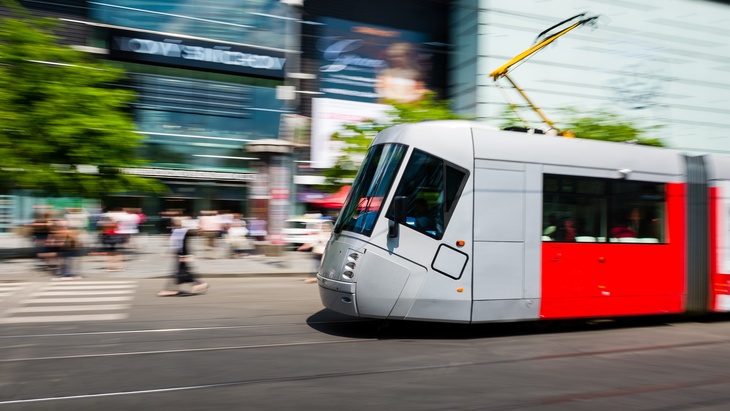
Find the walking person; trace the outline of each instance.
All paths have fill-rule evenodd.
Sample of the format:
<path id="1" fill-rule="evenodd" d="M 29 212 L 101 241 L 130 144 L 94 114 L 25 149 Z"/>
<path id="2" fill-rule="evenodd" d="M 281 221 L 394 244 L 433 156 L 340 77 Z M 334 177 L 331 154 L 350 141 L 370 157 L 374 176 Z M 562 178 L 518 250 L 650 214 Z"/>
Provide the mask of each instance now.
<path id="1" fill-rule="evenodd" d="M 190 267 L 193 257 L 190 252 L 189 245 L 189 240 L 190 236 L 188 228 L 182 227 L 182 223 L 180 219 L 175 219 L 173 228 L 170 236 L 170 249 L 175 259 L 175 267 L 173 273 L 162 291 L 158 292 L 158 296 L 175 296 L 184 294 L 180 289 L 181 284 L 192 283 L 191 293 L 195 294 L 204 294 L 208 288 L 208 284 L 200 281 L 194 277 Z"/>
<path id="2" fill-rule="evenodd" d="M 75 258 L 80 248 L 80 243 L 78 231 L 69 226 L 68 220 L 57 220 L 51 233 L 48 238 L 48 242 L 55 255 L 55 271 L 53 279 L 66 280 L 81 279 L 80 275 L 73 273 L 78 270 L 74 263 Z"/>
<path id="3" fill-rule="evenodd" d="M 198 230 L 205 239 L 205 247 L 202 254 L 204 258 L 217 258 L 219 252 L 217 249 L 218 243 L 218 239 L 222 237 L 223 231 L 223 225 L 220 217 L 216 211 L 210 210 L 212 211 L 202 211 L 198 221 L 199 221 Z"/>

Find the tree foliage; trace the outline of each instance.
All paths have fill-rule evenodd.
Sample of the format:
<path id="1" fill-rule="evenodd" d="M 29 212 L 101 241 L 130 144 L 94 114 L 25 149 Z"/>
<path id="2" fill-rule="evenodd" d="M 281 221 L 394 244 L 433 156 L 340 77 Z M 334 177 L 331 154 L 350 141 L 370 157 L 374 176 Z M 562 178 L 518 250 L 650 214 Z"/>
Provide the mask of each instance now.
<path id="1" fill-rule="evenodd" d="M 34 18 L 13 0 L 2 0 L 1 6 L 11 10 L 11 18 L 0 19 L 0 143 L 0 155 L 3 159 L 0 176 L 6 189 L 11 187 L 42 190 L 50 194 L 56 194 L 95 197 L 114 192 L 133 191 L 161 191 L 163 186 L 154 180 L 120 173 L 120 168 L 140 165 L 141 161 L 137 155 L 143 137 L 133 131 L 133 122 L 128 111 L 129 103 L 136 97 L 130 91 L 110 86 L 124 77 L 121 70 L 94 60 L 87 54 L 57 44 L 53 34 L 54 20 Z M 99 169 L 96 173 L 78 172 L 95 168 Z"/>
<path id="2" fill-rule="evenodd" d="M 332 135 L 332 140 L 343 142 L 344 146 L 342 150 L 344 154 L 338 158 L 334 166 L 325 170 L 323 174 L 326 178 L 327 186 L 323 188 L 334 192 L 340 187 L 352 181 L 373 138 L 383 129 L 400 124 L 433 120 L 466 119 L 454 113 L 449 109 L 447 101 L 437 100 L 435 93 L 427 93 L 423 99 L 415 102 L 407 103 L 389 102 L 393 109 L 387 112 L 387 121 L 368 120 L 358 123 L 344 125 L 342 130 Z"/>
<path id="3" fill-rule="evenodd" d="M 663 147 L 664 145 L 661 140 L 654 138 L 647 138 L 643 136 L 651 129 L 654 129 L 660 126 L 653 126 L 648 129 L 641 129 L 633 122 L 629 120 L 621 118 L 618 114 L 606 111 L 596 111 L 585 114 L 579 114 L 575 109 L 568 109 L 567 112 L 570 113 L 566 122 L 566 127 L 574 133 L 577 138 L 589 139 L 616 142 L 625 142 L 652 146 Z"/>
<path id="4" fill-rule="evenodd" d="M 566 108 L 561 110 L 562 114 L 561 130 L 568 130 L 578 138 L 639 144 L 652 146 L 663 147 L 663 143 L 660 139 L 644 137 L 647 132 L 661 126 L 652 126 L 646 129 L 641 128 L 632 121 L 624 118 L 617 114 L 604 110 L 582 112 L 574 108 Z M 502 122 L 501 127 L 522 126 L 522 122 L 508 106 L 499 117 Z"/>

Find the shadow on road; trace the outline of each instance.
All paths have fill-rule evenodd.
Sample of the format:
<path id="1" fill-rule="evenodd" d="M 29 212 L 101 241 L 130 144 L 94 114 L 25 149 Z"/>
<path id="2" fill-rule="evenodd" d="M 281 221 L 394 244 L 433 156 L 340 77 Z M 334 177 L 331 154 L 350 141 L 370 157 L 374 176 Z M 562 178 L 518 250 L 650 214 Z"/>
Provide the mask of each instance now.
<path id="1" fill-rule="evenodd" d="M 466 324 L 438 323 L 432 322 L 365 319 L 350 317 L 325 309 L 314 314 L 307 319 L 307 324 L 317 331 L 330 335 L 349 338 L 392 339 L 461 339 L 492 338 L 525 335 L 551 334 L 573 332 L 595 332 L 614 329 L 669 326 L 673 323 L 693 321 L 701 322 L 730 320 L 730 315 L 719 315 L 692 317 L 671 315 L 584 320 L 529 321 L 504 323 Z"/>

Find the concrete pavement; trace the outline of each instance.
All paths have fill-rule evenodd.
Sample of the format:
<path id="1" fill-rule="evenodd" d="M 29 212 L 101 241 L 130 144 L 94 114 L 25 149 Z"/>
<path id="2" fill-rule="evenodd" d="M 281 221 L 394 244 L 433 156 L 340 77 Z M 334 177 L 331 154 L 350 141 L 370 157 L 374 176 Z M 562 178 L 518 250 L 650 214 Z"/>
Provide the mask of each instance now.
<path id="1" fill-rule="evenodd" d="M 223 242 L 213 253 L 216 258 L 205 258 L 203 238 L 192 238 L 193 254 L 195 258 L 192 264 L 194 272 L 202 278 L 249 276 L 267 276 L 310 277 L 317 271 L 319 262 L 310 252 L 285 251 L 279 256 L 269 256 L 254 254 L 240 258 L 230 258 Z M 124 271 L 106 271 L 107 256 L 92 253 L 75 258 L 73 273 L 88 278 L 98 279 L 143 278 L 160 278 L 170 276 L 176 260 L 168 251 L 168 236 L 140 234 L 131 241 L 130 247 L 125 252 Z M 0 236 L 0 251 L 6 258 L 0 259 L 0 281 L 37 280 L 50 277 L 49 273 L 40 267 L 39 260 L 32 258 L 17 258 L 21 256 L 32 255 L 30 240 L 11 234 Z M 87 235 L 83 240 L 88 249 L 95 246 L 94 236 Z"/>

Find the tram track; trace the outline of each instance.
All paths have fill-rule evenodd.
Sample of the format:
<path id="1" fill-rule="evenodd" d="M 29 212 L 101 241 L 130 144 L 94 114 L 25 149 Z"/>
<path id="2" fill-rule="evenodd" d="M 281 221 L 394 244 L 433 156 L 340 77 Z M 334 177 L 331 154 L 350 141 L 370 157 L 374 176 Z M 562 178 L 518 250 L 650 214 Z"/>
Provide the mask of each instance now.
<path id="1" fill-rule="evenodd" d="M 138 396 L 196 390 L 207 390 L 241 386 L 266 385 L 357 377 L 378 376 L 389 374 L 406 373 L 523 363 L 546 361 L 582 357 L 596 357 L 608 355 L 661 351 L 729 345 L 730 340 L 713 340 L 666 344 L 641 345 L 610 349 L 579 351 L 498 359 L 415 365 L 398 367 L 369 367 L 346 371 L 311 373 L 274 377 L 242 379 L 219 382 L 171 386 L 134 390 L 112 391 L 60 396 L 17 399 L 0 401 L 0 405 L 23 404 L 125 396 Z M 644 393 L 705 386 L 730 382 L 730 375 L 720 375 L 709 378 L 689 379 L 685 381 L 662 384 L 649 384 L 623 389 L 614 389 L 602 391 L 591 391 L 543 398 L 531 401 L 482 407 L 478 406 L 459 409 L 463 411 L 479 410 L 494 411 L 536 407 L 612 397 L 629 396 Z M 170 354 L 262 349 L 269 348 L 273 349 L 334 344 L 373 343 L 406 341 L 400 339 L 355 338 L 315 341 L 292 341 L 283 343 L 254 344 L 231 346 L 208 347 L 168 350 L 157 350 L 76 355 L 1 359 L 0 363 L 12 363 L 74 360 L 113 357 L 142 356 L 156 356 Z M 301 326 L 305 324 L 290 323 L 286 324 L 265 324 L 224 326 L 90 332 L 36 334 L 5 336 L 0 338 L 40 338 L 118 334 L 133 335 L 143 333 L 190 332 L 206 332 L 212 330 L 221 330 Z M 328 321 L 321 324 L 337 323 Z"/>

